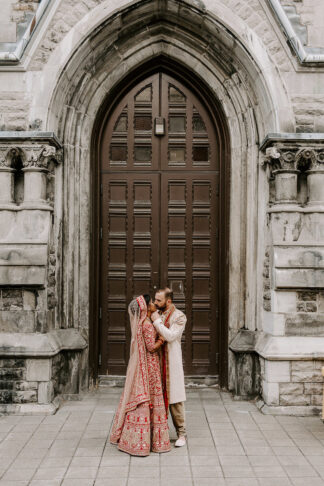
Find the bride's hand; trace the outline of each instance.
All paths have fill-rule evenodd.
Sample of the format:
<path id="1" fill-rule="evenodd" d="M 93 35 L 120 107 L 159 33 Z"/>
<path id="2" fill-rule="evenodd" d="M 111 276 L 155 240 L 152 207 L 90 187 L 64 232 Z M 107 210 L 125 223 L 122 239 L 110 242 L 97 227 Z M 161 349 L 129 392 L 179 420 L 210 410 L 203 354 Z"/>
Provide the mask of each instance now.
<path id="1" fill-rule="evenodd" d="M 162 344 L 164 344 L 165 340 L 161 335 L 158 335 L 158 339 L 157 340 L 161 341 Z"/>
<path id="2" fill-rule="evenodd" d="M 153 322 L 159 318 L 160 318 L 160 316 L 158 312 L 156 310 L 155 312 L 151 314 L 151 319 Z"/>

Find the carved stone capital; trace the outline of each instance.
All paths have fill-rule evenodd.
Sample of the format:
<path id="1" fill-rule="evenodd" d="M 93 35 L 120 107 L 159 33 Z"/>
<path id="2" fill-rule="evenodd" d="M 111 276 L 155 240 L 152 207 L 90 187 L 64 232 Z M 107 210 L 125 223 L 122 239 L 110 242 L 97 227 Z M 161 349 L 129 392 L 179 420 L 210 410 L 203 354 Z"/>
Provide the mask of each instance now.
<path id="1" fill-rule="evenodd" d="M 0 170 L 3 169 L 10 169 L 8 168 L 14 169 L 16 160 L 21 154 L 19 148 L 15 147 L 11 145 L 4 145 L 0 146 Z"/>
<path id="2" fill-rule="evenodd" d="M 33 145 L 29 147 L 24 146 L 25 157 L 23 161 L 23 165 L 24 169 L 31 168 L 47 169 L 49 161 L 52 159 L 55 159 L 56 149 L 55 147 L 48 145 Z"/>
<path id="3" fill-rule="evenodd" d="M 324 146 L 323 144 L 311 146 L 298 144 L 294 146 L 288 143 L 279 142 L 265 149 L 265 153 L 261 165 L 269 164 L 273 170 L 297 170 L 304 172 L 309 170 L 324 169 Z"/>
<path id="4" fill-rule="evenodd" d="M 289 150 L 280 149 L 275 146 L 266 149 L 265 154 L 264 160 L 262 165 L 267 165 L 269 169 L 271 178 L 276 171 L 291 171 L 295 172 L 298 169 L 296 165 L 296 152 L 293 150 L 287 149 Z"/>

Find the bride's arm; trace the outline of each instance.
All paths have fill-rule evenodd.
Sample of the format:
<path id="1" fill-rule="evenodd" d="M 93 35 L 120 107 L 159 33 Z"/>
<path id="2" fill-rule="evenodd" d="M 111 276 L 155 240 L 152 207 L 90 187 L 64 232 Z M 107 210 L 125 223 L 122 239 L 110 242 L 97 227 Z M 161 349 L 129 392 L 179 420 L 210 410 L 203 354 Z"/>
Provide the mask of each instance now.
<path id="1" fill-rule="evenodd" d="M 156 334 L 153 326 L 150 322 L 146 321 L 143 324 L 143 334 L 146 347 L 149 352 L 153 353 L 157 351 L 161 346 L 163 343 L 163 341 L 160 337 L 156 342 L 155 339 Z"/>

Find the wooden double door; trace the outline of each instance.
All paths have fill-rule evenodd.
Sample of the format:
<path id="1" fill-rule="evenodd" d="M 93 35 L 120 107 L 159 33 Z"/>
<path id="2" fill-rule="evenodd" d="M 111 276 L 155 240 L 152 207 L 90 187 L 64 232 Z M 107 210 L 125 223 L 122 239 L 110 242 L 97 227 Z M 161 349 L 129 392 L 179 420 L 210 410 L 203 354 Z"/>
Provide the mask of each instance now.
<path id="1" fill-rule="evenodd" d="M 206 107 L 192 91 L 168 74 L 156 73 L 137 84 L 122 99 L 109 117 L 103 132 L 100 151 L 101 205 L 100 322 L 100 374 L 125 374 L 129 355 L 130 331 L 127 308 L 130 301 L 139 294 L 153 294 L 161 287 L 168 286 L 173 289 L 176 305 L 187 314 L 187 324 L 183 339 L 184 370 L 187 375 L 218 375 L 218 355 L 220 351 L 219 326 L 219 285 L 220 281 L 219 234 L 220 225 L 219 182 L 220 149 L 214 123 Z"/>

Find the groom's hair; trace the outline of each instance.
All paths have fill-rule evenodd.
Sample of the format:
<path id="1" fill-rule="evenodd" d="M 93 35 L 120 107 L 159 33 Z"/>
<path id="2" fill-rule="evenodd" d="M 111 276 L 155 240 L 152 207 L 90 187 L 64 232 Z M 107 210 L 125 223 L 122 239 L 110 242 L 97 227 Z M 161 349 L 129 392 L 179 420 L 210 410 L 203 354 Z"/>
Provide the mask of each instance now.
<path id="1" fill-rule="evenodd" d="M 161 289 L 160 288 L 159 292 L 163 292 L 165 296 L 166 299 L 170 299 L 173 303 L 173 292 L 170 288 L 166 287 Z"/>

